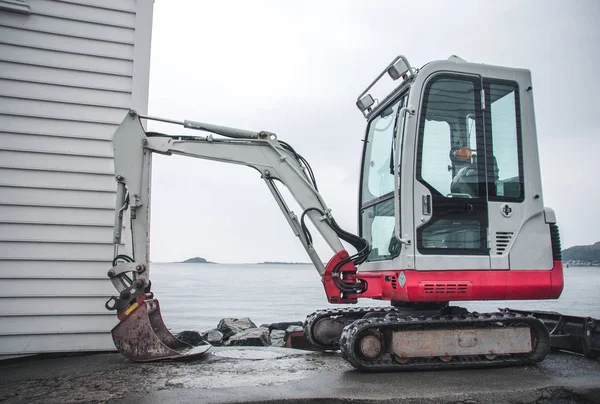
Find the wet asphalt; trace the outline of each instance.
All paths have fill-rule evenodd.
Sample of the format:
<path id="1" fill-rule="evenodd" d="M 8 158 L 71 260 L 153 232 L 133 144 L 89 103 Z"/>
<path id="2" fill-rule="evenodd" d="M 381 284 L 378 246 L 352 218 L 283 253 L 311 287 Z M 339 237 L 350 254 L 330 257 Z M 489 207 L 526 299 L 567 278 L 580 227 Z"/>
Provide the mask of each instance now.
<path id="1" fill-rule="evenodd" d="M 600 361 L 573 354 L 559 352 L 550 354 L 544 362 L 533 366 L 493 369 L 387 373 L 359 373 L 335 353 L 320 353 L 280 348 L 231 348 L 212 350 L 198 360 L 184 362 L 132 363 L 117 353 L 107 353 L 45 358 L 35 357 L 0 363 L 0 401 L 8 403 L 136 403 L 320 403 L 458 403 L 462 404 L 495 403 L 533 403 L 537 404 L 600 403 Z"/>

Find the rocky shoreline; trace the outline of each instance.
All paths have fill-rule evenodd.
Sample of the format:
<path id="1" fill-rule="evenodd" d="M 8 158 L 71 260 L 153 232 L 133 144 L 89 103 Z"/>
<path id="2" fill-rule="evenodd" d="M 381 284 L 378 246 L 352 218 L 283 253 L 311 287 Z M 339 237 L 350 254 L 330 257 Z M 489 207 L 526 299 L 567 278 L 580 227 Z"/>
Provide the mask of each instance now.
<path id="1" fill-rule="evenodd" d="M 278 347 L 299 347 L 300 345 L 307 346 L 308 342 L 304 339 L 302 322 L 298 321 L 256 325 L 250 318 L 246 317 L 240 318 L 222 318 L 216 327 L 201 333 L 197 331 L 184 331 L 177 334 L 177 338 L 191 345 L 197 346 L 205 342 L 207 342 L 214 346 L 250 346 L 265 347 L 269 346 Z"/>

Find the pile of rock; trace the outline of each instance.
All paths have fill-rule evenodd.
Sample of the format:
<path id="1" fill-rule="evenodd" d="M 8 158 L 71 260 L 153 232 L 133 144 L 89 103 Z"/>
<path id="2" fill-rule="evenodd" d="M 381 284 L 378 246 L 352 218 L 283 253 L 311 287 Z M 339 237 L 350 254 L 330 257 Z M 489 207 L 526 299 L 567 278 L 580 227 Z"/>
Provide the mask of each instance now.
<path id="1" fill-rule="evenodd" d="M 263 346 L 292 347 L 291 341 L 292 337 L 296 338 L 303 333 L 302 322 L 287 322 L 268 324 L 262 324 L 257 327 L 248 317 L 242 318 L 223 318 L 219 323 L 216 328 L 206 331 L 201 334 L 195 331 L 184 331 L 176 335 L 177 338 L 192 345 L 198 345 L 204 341 L 208 342 L 215 346 Z"/>

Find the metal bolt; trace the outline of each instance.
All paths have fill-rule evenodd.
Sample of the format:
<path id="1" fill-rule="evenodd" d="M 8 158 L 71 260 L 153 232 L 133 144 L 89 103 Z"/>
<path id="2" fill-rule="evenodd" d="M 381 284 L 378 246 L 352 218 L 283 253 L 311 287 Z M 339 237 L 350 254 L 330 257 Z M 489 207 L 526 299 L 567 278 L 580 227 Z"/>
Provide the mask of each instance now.
<path id="1" fill-rule="evenodd" d="M 141 271 L 142 267 L 141 265 L 137 265 L 136 268 L 137 271 Z"/>
<path id="2" fill-rule="evenodd" d="M 118 232 L 116 232 L 115 235 L 115 237 L 118 237 L 116 238 L 120 237 L 120 233 Z"/>
<path id="3" fill-rule="evenodd" d="M 130 110 L 129 112 L 129 116 L 133 117 L 137 115 L 136 111 L 134 110 Z"/>
<path id="4" fill-rule="evenodd" d="M 144 138 L 142 141 L 142 143 L 143 145 L 147 145 L 148 143 L 148 139 Z"/>
<path id="5" fill-rule="evenodd" d="M 107 274 L 109 278 L 110 277 L 111 278 L 115 276 L 115 271 L 111 269 L 112 270 L 109 270 Z"/>
<path id="6" fill-rule="evenodd" d="M 125 178 L 121 175 L 117 175 L 116 178 L 118 181 L 121 181 Z"/>
<path id="7" fill-rule="evenodd" d="M 265 170 L 265 174 L 267 177 L 270 176 L 270 171 L 269 170 Z"/>

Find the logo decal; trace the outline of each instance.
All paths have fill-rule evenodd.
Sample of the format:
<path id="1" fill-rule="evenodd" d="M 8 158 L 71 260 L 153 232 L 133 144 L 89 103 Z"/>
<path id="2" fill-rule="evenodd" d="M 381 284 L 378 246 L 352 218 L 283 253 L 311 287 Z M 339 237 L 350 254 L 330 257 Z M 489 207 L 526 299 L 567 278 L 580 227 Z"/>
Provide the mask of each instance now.
<path id="1" fill-rule="evenodd" d="M 401 272 L 399 276 L 398 277 L 399 282 L 401 287 L 405 287 L 404 286 L 406 282 L 406 277 L 404 273 L 405 272 Z"/>
<path id="2" fill-rule="evenodd" d="M 503 204 L 501 207 L 501 211 L 504 217 L 509 217 L 512 215 L 513 211 L 511 207 L 507 204 Z"/>

